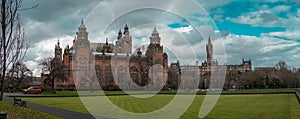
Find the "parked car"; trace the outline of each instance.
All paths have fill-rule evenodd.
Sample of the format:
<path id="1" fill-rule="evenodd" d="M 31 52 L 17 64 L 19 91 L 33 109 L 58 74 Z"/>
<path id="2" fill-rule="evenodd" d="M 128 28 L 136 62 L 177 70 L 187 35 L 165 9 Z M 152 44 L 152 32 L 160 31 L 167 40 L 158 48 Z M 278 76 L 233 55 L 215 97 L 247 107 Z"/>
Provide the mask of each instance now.
<path id="1" fill-rule="evenodd" d="M 25 94 L 30 93 L 41 93 L 42 91 L 42 89 L 38 87 L 30 87 L 26 89 L 23 89 L 23 93 Z"/>

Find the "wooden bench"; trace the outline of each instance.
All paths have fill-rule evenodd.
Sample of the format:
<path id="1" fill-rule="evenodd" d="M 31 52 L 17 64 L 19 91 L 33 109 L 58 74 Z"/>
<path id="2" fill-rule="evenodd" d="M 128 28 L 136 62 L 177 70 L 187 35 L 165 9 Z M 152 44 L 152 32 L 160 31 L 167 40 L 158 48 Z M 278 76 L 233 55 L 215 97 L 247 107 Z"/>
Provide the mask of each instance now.
<path id="1" fill-rule="evenodd" d="M 21 98 L 15 98 L 14 96 L 13 100 L 13 104 L 19 106 L 24 107 L 28 107 L 26 105 L 26 101 L 21 100 Z"/>

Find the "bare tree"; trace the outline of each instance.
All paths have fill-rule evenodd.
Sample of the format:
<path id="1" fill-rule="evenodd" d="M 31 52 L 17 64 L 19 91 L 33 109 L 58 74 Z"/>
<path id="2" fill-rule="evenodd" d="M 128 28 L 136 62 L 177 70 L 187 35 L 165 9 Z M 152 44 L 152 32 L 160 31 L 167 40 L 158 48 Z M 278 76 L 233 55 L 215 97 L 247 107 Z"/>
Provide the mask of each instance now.
<path id="1" fill-rule="evenodd" d="M 66 80 L 66 77 L 64 75 L 64 66 L 61 61 L 54 58 L 48 57 L 50 58 L 43 59 L 45 60 L 41 63 L 39 64 L 43 66 L 42 72 L 43 74 L 47 74 L 47 78 L 45 79 L 47 83 L 52 89 L 53 93 L 57 93 L 55 91 L 55 81 L 62 81 Z"/>
<path id="2" fill-rule="evenodd" d="M 15 88 L 19 86 L 23 86 L 27 83 L 31 81 L 32 81 L 32 73 L 27 67 L 24 63 L 20 62 L 17 62 L 13 64 L 12 68 L 8 71 L 6 81 L 5 79 L 5 84 L 9 84 L 9 88 Z"/>
<path id="3" fill-rule="evenodd" d="M 280 60 L 275 66 L 276 69 L 280 71 L 285 70 L 289 69 L 288 68 L 288 66 L 285 61 Z"/>
<path id="4" fill-rule="evenodd" d="M 276 70 L 277 68 L 277 73 L 279 80 L 279 87 L 284 88 L 288 88 L 292 87 L 294 86 L 290 85 L 294 83 L 293 79 L 294 80 L 292 71 L 290 70 L 288 70 L 288 66 L 285 61 L 279 61 L 275 66 Z"/>
<path id="5" fill-rule="evenodd" d="M 0 39 L 1 40 L 0 45 L 0 79 L 0 92 L 1 90 L 0 100 L 4 99 L 3 98 L 4 86 L 4 79 L 6 78 L 6 74 L 9 68 L 10 66 L 11 68 L 12 63 L 17 62 L 24 58 L 25 55 L 27 50 L 24 37 L 24 31 L 21 26 L 21 22 L 20 18 L 18 14 L 18 11 L 21 7 L 21 1 L 23 0 L 2 0 L 1 3 L 1 11 L 0 22 L 1 26 Z"/>
<path id="6" fill-rule="evenodd" d="M 297 69 L 297 72 L 295 72 L 295 77 L 297 81 L 297 88 L 299 88 L 300 86 L 300 69 Z"/>

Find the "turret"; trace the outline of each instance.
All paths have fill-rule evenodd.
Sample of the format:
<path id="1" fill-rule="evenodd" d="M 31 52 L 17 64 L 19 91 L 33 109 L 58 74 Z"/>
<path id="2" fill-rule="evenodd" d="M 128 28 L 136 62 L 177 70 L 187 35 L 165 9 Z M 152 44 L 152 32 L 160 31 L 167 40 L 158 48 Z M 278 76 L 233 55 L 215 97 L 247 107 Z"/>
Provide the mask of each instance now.
<path id="1" fill-rule="evenodd" d="M 117 39 L 116 44 L 114 50 L 117 53 L 123 53 L 132 54 L 132 37 L 130 35 L 129 28 L 127 24 L 126 24 L 124 28 L 123 36 L 121 30 L 119 30 Z"/>
<path id="2" fill-rule="evenodd" d="M 82 19 L 80 26 L 78 27 L 78 31 L 76 32 L 77 38 L 79 41 L 88 41 L 88 33 L 84 24 L 83 20 Z"/>
<path id="3" fill-rule="evenodd" d="M 60 44 L 59 39 L 57 43 L 55 46 L 54 58 L 57 62 L 61 62 L 62 58 L 62 48 L 60 48 Z"/>
<path id="4" fill-rule="evenodd" d="M 118 40 L 122 38 L 122 32 L 120 28 L 118 35 Z"/>
<path id="5" fill-rule="evenodd" d="M 160 39 L 159 34 L 156 28 L 157 27 L 155 27 L 152 34 L 150 38 L 150 44 L 160 44 L 160 43 L 161 37 Z"/>
<path id="6" fill-rule="evenodd" d="M 108 38 L 106 38 L 106 44 L 108 47 Z"/>
<path id="7" fill-rule="evenodd" d="M 127 35 L 125 34 L 129 32 L 129 30 L 128 25 L 126 24 L 124 28 L 124 35 Z"/>

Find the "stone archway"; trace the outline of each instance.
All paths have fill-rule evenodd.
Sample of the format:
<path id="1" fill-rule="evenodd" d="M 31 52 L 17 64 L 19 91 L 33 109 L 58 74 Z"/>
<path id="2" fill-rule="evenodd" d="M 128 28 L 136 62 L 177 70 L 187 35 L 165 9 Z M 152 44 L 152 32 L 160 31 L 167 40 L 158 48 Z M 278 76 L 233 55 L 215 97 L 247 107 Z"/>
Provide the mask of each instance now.
<path id="1" fill-rule="evenodd" d="M 119 68 L 118 66 L 117 73 L 117 84 L 118 86 L 122 86 L 126 84 L 125 80 L 126 81 L 125 77 L 126 79 L 126 67 L 122 66 L 120 66 Z"/>
<path id="2" fill-rule="evenodd" d="M 137 85 L 141 85 L 141 82 L 139 70 L 135 67 L 130 67 L 129 73 L 130 73 L 131 80 L 137 84 Z"/>

